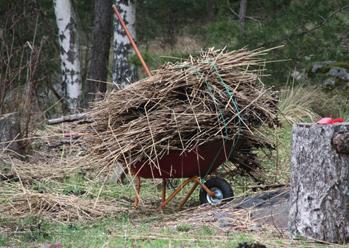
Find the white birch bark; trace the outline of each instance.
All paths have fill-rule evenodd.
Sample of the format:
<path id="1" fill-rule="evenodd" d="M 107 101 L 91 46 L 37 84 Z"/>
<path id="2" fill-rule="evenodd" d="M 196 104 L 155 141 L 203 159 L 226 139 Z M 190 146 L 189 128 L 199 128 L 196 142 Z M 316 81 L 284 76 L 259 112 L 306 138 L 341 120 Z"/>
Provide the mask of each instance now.
<path id="1" fill-rule="evenodd" d="M 349 162 L 348 145 L 349 123 L 341 123 L 332 125 L 304 124 L 300 124 L 293 125 L 292 144 L 292 154 L 291 158 L 292 170 L 290 192 L 289 229 L 292 237 L 296 237 L 301 236 L 333 243 L 349 243 Z"/>
<path id="2" fill-rule="evenodd" d="M 60 48 L 60 52 L 62 76 L 62 91 L 64 95 L 65 99 L 67 103 L 69 112 L 73 113 L 77 112 L 78 103 L 81 93 L 81 82 L 80 65 L 79 42 L 79 38 L 77 28 L 76 18 L 72 4 L 70 0 L 53 0 L 56 19 L 58 30 L 58 35 Z"/>
<path id="3" fill-rule="evenodd" d="M 113 82 L 118 88 L 122 88 L 131 83 L 137 79 L 137 74 L 135 66 L 129 63 L 129 57 L 132 52 L 132 47 L 125 32 L 122 27 L 119 21 L 114 17 L 114 27 L 113 50 L 113 57 L 112 78 Z M 134 39 L 136 38 L 135 25 L 135 18 L 136 12 L 134 3 L 129 0 L 115 0 L 115 3 L 129 30 Z"/>

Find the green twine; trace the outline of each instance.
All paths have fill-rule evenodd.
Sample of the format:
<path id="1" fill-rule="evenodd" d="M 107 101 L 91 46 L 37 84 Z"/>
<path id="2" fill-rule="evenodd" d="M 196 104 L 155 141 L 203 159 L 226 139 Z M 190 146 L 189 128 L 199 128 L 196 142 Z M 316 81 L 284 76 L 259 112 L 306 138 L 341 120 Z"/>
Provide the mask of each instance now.
<path id="1" fill-rule="evenodd" d="M 214 72 L 219 83 L 224 87 L 225 91 L 228 96 L 232 101 L 233 107 L 236 112 L 236 114 L 238 118 L 238 126 L 240 127 L 241 122 L 243 122 L 241 117 L 240 114 L 240 110 L 235 96 L 233 91 L 230 86 L 225 83 L 221 75 L 220 74 L 216 64 L 214 61 L 206 61 L 205 63 L 209 64 L 214 71 Z M 224 138 L 227 139 L 228 137 L 228 122 L 225 117 L 224 114 L 224 110 L 221 110 L 223 109 L 217 107 L 219 112 L 219 120 L 224 126 Z M 215 96 L 214 95 L 213 89 L 210 83 L 206 80 L 204 80 L 210 95 L 213 100 L 215 105 L 218 106 L 217 100 Z M 202 79 L 203 78 L 203 74 L 198 71 L 195 72 L 200 75 L 200 79 Z"/>
<path id="2" fill-rule="evenodd" d="M 241 116 L 240 115 L 240 110 L 235 96 L 233 91 L 230 86 L 225 83 L 222 77 L 219 73 L 216 63 L 213 62 L 215 61 L 208 61 L 205 63 L 209 64 L 214 71 L 219 83 L 224 87 L 225 91 L 228 96 L 232 101 L 233 107 L 236 112 L 236 116 L 238 117 L 238 123 L 237 121 L 238 127 L 237 136 L 238 137 L 233 140 L 233 144 L 229 152 L 228 159 L 232 154 L 235 149 L 236 143 L 238 142 L 241 124 L 243 121 Z M 212 85 L 205 79 L 204 79 L 206 86 L 208 90 L 209 94 L 213 100 L 213 101 L 219 112 L 219 120 L 224 126 L 224 140 L 228 139 L 228 123 L 224 115 L 224 110 L 223 110 L 217 106 L 219 106 L 217 99 L 214 94 Z M 202 73 L 197 69 L 192 71 L 194 72 L 193 73 L 198 75 L 200 80 L 200 81 L 204 78 L 204 74 Z M 217 156 L 221 151 L 224 147 L 221 147 L 205 176 L 206 177 L 211 170 L 214 163 L 218 156 Z M 202 182 L 205 183 L 205 179 L 201 178 Z"/>
<path id="3" fill-rule="evenodd" d="M 238 129 L 235 140 L 234 138 L 233 140 L 233 144 L 229 152 L 228 158 L 231 157 L 232 154 L 235 149 L 236 143 L 238 142 L 240 135 L 239 136 L 241 124 L 243 121 L 241 116 L 240 115 L 240 110 L 235 96 L 230 86 L 225 83 L 223 79 L 219 73 L 216 63 L 212 62 L 213 61 L 208 61 L 208 62 L 214 70 L 217 78 L 219 79 L 219 83 L 223 86 L 226 92 L 229 97 L 229 99 L 232 99 L 233 107 L 235 109 L 238 120 L 237 125 L 238 123 Z M 226 126 L 226 122 L 224 117 L 223 115 L 225 128 L 227 128 Z"/>

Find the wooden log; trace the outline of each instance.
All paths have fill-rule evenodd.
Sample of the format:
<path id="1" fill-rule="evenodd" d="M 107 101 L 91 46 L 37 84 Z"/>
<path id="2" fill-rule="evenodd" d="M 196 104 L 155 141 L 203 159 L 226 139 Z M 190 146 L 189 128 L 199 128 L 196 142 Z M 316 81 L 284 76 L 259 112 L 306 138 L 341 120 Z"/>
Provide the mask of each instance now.
<path id="1" fill-rule="evenodd" d="M 20 140 L 20 133 L 21 135 L 20 128 L 20 122 L 19 115 L 16 111 L 12 113 L 8 113 L 0 116 L 0 151 L 14 151 L 18 153 L 21 153 L 23 149 L 22 148 L 21 143 L 17 140 Z"/>
<path id="2" fill-rule="evenodd" d="M 289 231 L 292 237 L 301 236 L 324 241 L 338 243 L 349 243 L 349 156 L 345 149 L 348 140 L 349 126 L 348 122 L 331 125 L 307 124 L 298 124 L 293 126 L 291 163 L 292 169 L 290 196 Z"/>

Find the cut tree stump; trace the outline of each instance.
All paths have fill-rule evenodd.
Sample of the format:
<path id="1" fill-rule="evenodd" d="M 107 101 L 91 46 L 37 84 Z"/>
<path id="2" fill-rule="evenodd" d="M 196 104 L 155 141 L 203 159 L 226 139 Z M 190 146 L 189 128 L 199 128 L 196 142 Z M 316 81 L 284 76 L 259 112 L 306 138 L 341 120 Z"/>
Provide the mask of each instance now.
<path id="1" fill-rule="evenodd" d="M 3 151 L 14 151 L 18 153 L 21 153 L 22 149 L 20 142 L 16 141 L 16 140 L 20 139 L 20 125 L 19 114 L 15 112 L 11 113 L 0 115 L 0 152 Z"/>
<path id="2" fill-rule="evenodd" d="M 349 123 L 341 123 L 332 125 L 308 124 L 297 124 L 293 126 L 291 163 L 292 169 L 290 196 L 289 231 L 292 237 L 296 237 L 301 236 L 318 240 L 336 243 L 349 243 L 349 154 Z"/>

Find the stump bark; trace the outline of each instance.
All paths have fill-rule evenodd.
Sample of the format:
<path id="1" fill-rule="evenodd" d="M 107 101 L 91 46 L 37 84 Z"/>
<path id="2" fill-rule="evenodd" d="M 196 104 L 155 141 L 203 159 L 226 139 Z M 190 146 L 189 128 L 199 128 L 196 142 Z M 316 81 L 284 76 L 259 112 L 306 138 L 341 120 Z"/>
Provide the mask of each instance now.
<path id="1" fill-rule="evenodd" d="M 2 115 L 0 115 L 0 152 L 3 151 L 10 150 L 14 151 L 18 153 L 21 153 L 22 149 L 20 142 L 16 141 L 16 140 L 20 139 L 20 127 L 19 114 L 15 112 L 14 113 L 10 113 Z"/>
<path id="2" fill-rule="evenodd" d="M 349 142 L 349 124 L 345 123 L 331 125 L 307 124 L 298 124 L 293 126 L 291 164 L 292 168 L 290 198 L 289 230 L 292 237 L 302 236 L 319 240 L 337 243 L 349 243 L 349 156 L 346 147 Z"/>

